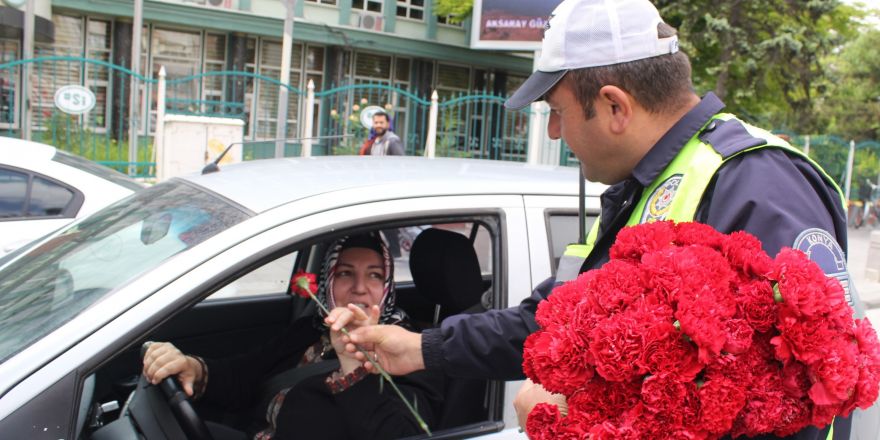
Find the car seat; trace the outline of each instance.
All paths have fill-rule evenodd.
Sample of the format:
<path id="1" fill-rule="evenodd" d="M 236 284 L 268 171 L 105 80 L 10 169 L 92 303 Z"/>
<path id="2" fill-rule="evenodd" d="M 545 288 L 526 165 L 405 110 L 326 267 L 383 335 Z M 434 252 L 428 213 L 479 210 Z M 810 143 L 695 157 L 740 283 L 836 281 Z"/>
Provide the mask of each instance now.
<path id="1" fill-rule="evenodd" d="M 475 313 L 485 311 L 482 299 L 485 291 L 479 261 L 470 240 L 462 234 L 442 229 L 430 228 L 421 232 L 416 238 L 412 246 L 409 259 L 410 271 L 418 294 L 435 305 L 435 324 L 449 316 L 462 313 Z"/>
<path id="2" fill-rule="evenodd" d="M 433 320 L 435 325 L 445 317 L 462 313 L 476 313 L 485 311 L 482 300 L 485 290 L 479 262 L 471 241 L 463 235 L 447 230 L 432 228 L 425 230 L 418 235 L 412 246 L 409 263 L 416 290 L 420 296 L 434 304 L 434 313 Z M 447 377 L 444 393 L 444 407 L 440 415 L 437 429 L 444 429 L 487 420 L 487 381 L 483 380 Z"/>

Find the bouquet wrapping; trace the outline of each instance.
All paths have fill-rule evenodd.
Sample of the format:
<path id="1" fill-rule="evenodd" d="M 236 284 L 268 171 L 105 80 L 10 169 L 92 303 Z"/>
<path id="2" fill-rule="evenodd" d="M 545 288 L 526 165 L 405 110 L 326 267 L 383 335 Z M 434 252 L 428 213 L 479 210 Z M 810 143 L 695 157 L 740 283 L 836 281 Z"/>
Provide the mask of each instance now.
<path id="1" fill-rule="evenodd" d="M 528 416 L 526 429 L 531 439 L 715 439 L 723 436 L 790 435 L 810 425 L 824 427 L 838 415 L 848 415 L 855 407 L 866 408 L 877 399 L 880 380 L 880 344 L 868 319 L 854 319 L 839 281 L 828 276 L 802 252 L 785 248 L 773 259 L 765 253 L 756 237 L 741 231 L 725 235 L 702 223 L 655 222 L 622 229 L 610 253 L 610 261 L 601 268 L 581 274 L 577 279 L 560 286 L 537 308 L 536 319 L 541 328 L 525 340 L 523 369 L 526 375 L 549 391 L 565 395 L 569 410 L 564 417 L 555 405 L 538 404 Z"/>

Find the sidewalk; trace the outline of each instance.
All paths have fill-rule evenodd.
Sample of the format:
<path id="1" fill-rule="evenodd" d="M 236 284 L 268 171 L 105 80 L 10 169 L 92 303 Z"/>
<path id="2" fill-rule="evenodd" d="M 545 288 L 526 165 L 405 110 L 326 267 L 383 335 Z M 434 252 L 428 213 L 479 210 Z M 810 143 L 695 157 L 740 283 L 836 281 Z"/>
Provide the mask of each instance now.
<path id="1" fill-rule="evenodd" d="M 860 298 L 869 312 L 869 318 L 875 326 L 876 329 L 880 323 L 880 282 L 873 280 L 868 280 L 865 275 L 865 270 L 866 269 L 871 230 L 864 228 L 857 229 L 849 228 L 848 233 L 849 245 L 848 266 L 852 279 Z M 880 231 L 880 229 L 874 229 L 874 231 Z"/>

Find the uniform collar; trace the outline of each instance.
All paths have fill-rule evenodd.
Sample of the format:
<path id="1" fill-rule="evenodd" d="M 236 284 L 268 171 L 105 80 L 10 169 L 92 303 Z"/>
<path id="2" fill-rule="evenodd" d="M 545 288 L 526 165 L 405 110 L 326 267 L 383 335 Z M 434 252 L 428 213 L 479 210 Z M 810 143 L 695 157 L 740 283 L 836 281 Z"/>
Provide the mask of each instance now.
<path id="1" fill-rule="evenodd" d="M 725 107 L 724 103 L 713 93 L 709 92 L 701 99 L 700 103 L 683 116 L 648 152 L 636 166 L 631 175 L 644 187 L 649 186 L 669 164 L 687 143 L 690 139 L 694 137 L 708 121 Z"/>

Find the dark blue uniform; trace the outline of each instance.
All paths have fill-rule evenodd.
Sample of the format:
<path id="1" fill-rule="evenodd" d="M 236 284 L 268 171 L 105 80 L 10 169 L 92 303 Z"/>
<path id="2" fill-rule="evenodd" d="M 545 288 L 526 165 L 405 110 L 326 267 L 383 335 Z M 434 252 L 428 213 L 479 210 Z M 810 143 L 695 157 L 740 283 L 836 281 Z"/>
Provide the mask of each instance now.
<path id="1" fill-rule="evenodd" d="M 763 148 L 732 159 L 719 170 L 699 206 L 695 219 L 725 233 L 744 230 L 760 239 L 766 252 L 773 257 L 785 246 L 803 250 L 831 276 L 835 276 L 848 288 L 851 304 L 859 307 L 845 267 L 846 238 L 846 218 L 838 191 L 807 161 L 775 148 Z M 513 380 L 522 379 L 522 349 L 525 338 L 539 328 L 534 319 L 537 303 L 548 296 L 555 284 L 554 279 L 548 279 L 537 286 L 530 297 L 516 307 L 473 315 L 459 315 L 445 319 L 440 328 L 423 331 L 422 347 L 426 368 L 440 369 L 453 376 Z M 627 222 L 644 189 L 662 172 L 684 146 L 725 105 L 711 92 L 667 132 L 637 165 L 629 178 L 608 188 L 601 198 L 601 229 L 595 248 L 580 271 L 598 268 L 608 261 L 608 252 L 619 231 Z M 699 135 L 720 153 L 754 142 L 736 120 L 710 126 Z M 790 439 L 824 439 L 826 434 L 810 427 Z M 849 420 L 838 420 L 835 424 L 835 438 L 849 438 Z"/>

